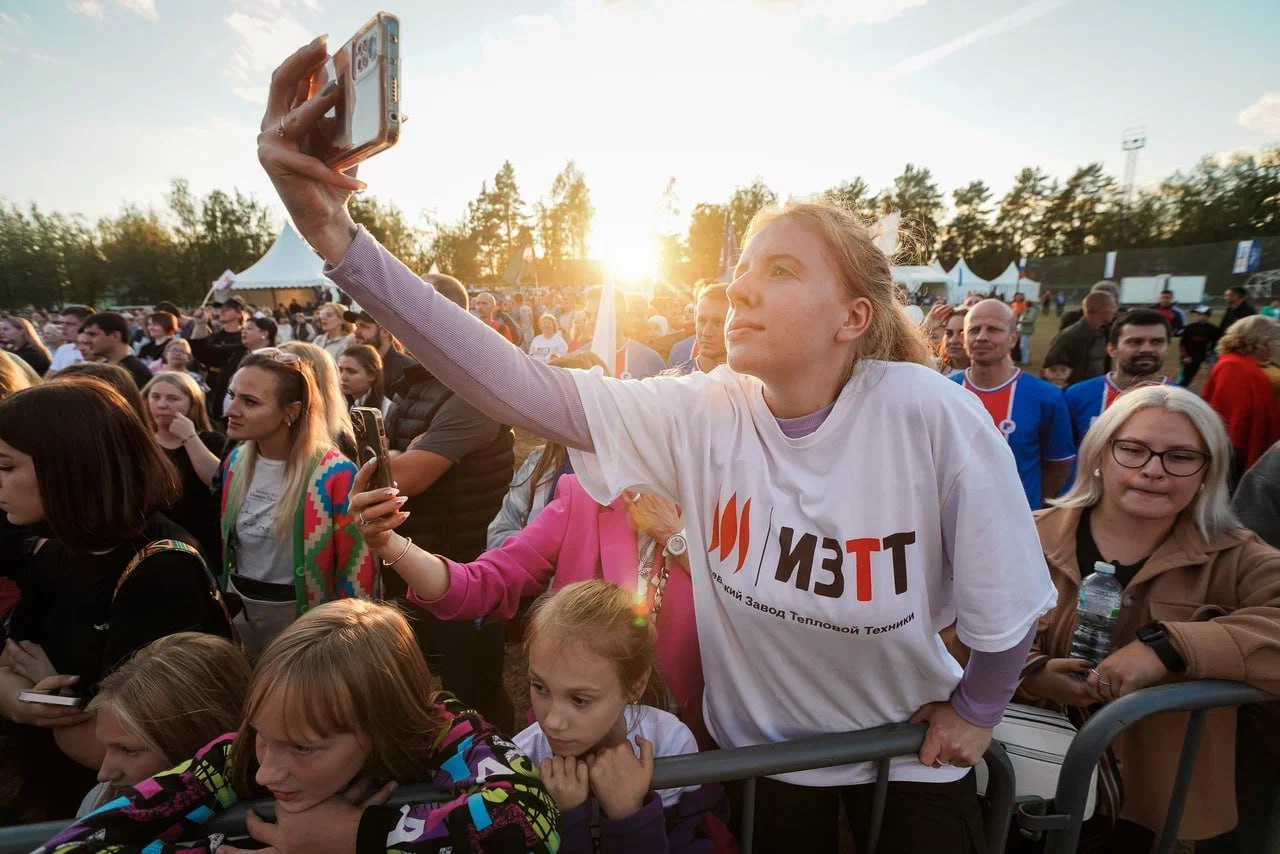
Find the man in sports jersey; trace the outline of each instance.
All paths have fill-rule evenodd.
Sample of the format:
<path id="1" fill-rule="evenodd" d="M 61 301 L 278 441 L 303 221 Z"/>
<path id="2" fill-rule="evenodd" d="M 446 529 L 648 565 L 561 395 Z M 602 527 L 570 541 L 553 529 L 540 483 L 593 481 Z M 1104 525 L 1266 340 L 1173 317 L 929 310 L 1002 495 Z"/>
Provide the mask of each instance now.
<path id="1" fill-rule="evenodd" d="M 1012 450 L 1028 502 L 1032 510 L 1041 509 L 1045 497 L 1057 496 L 1068 477 L 1075 454 L 1068 411 L 1060 390 L 1048 382 L 1024 373 L 1012 360 L 1011 353 L 1016 340 L 1013 311 L 1000 300 L 990 299 L 976 304 L 965 317 L 965 346 L 971 366 L 953 379 L 978 396 Z"/>
<path id="2" fill-rule="evenodd" d="M 1070 385 L 1064 393 L 1071 420 L 1075 443 L 1078 448 L 1090 426 L 1121 394 L 1137 386 L 1155 383 L 1165 384 L 1170 380 L 1161 374 L 1171 339 L 1171 327 L 1163 312 L 1156 309 L 1135 309 L 1124 314 L 1113 323 L 1109 335 L 1108 354 L 1115 369 L 1105 374 Z"/>

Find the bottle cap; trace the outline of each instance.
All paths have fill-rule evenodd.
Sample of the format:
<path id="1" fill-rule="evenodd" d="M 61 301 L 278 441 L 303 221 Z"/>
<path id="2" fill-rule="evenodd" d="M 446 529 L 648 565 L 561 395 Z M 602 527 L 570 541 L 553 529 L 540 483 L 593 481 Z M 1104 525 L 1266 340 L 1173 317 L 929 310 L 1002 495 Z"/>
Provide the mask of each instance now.
<path id="1" fill-rule="evenodd" d="M 1114 575 L 1115 571 L 1114 565 L 1103 561 L 1097 561 L 1094 565 L 1094 572 Z"/>

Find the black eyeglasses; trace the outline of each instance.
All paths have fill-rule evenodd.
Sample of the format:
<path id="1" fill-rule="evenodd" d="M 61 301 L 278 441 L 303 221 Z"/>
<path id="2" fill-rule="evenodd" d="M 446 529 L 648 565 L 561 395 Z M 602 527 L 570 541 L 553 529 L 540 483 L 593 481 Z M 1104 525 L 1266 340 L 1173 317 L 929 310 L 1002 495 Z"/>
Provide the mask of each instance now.
<path id="1" fill-rule="evenodd" d="M 1165 472 L 1174 477 L 1190 477 L 1200 472 L 1211 460 L 1211 455 L 1188 449 L 1174 449 L 1158 452 L 1136 441 L 1113 439 L 1109 442 L 1113 459 L 1121 466 L 1132 469 L 1139 469 L 1147 465 L 1152 457 L 1158 457 Z"/>

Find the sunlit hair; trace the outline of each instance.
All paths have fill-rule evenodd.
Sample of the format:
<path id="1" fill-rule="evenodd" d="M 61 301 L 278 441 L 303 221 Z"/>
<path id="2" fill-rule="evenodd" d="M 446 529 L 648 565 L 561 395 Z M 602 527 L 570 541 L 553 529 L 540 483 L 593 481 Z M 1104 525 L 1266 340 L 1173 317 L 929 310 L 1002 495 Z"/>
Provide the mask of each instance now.
<path id="1" fill-rule="evenodd" d="M 164 358 L 167 360 L 169 352 L 174 349 L 179 349 L 184 351 L 189 357 L 193 356 L 191 345 L 187 340 L 180 338 L 172 338 L 166 345 L 164 349 Z"/>
<path id="2" fill-rule="evenodd" d="M 344 315 L 348 308 L 338 303 L 330 302 L 319 306 L 316 311 L 317 317 L 321 311 L 330 310 L 336 317 L 339 323 L 339 337 L 353 334 L 355 330 L 355 326 L 346 320 Z"/>
<path id="3" fill-rule="evenodd" d="M 3 317 L 3 322 L 7 323 L 19 333 L 20 341 L 15 343 L 14 349 L 26 346 L 33 348 L 46 358 L 51 360 L 51 354 L 32 323 L 24 318 L 10 315 Z"/>
<path id="4" fill-rule="evenodd" d="M 601 579 L 594 579 L 570 584 L 556 591 L 545 593 L 536 600 L 529 614 L 525 637 L 526 653 L 539 638 L 545 638 L 559 646 L 580 645 L 611 663 L 625 693 L 640 688 L 636 701 L 658 706 L 665 706 L 665 690 L 657 676 L 656 653 L 656 628 L 646 609 L 638 603 L 635 592 Z"/>
<path id="5" fill-rule="evenodd" d="M 254 721 L 270 698 L 280 700 L 289 737 L 298 740 L 354 733 L 368 739 L 371 749 L 360 775 L 381 785 L 392 780 L 406 782 L 427 779 L 426 749 L 445 724 L 437 710 L 428 667 L 405 617 L 393 607 L 360 599 L 341 599 L 317 607 L 297 619 L 266 648 L 255 667 L 241 724 L 233 746 L 235 761 L 233 786 L 243 796 L 253 790 L 256 771 Z"/>
<path id="6" fill-rule="evenodd" d="M 529 498 L 521 520 L 522 525 L 527 524 L 537 491 L 545 485 L 550 485 L 557 475 L 564 467 L 568 457 L 566 446 L 560 443 L 549 441 L 541 448 L 541 454 L 526 482 L 515 485 L 519 487 L 527 485 L 529 492 Z M 608 376 L 608 368 L 599 356 L 588 350 L 583 350 L 550 359 L 548 364 L 554 367 L 583 370 L 590 370 L 597 367 Z"/>
<path id="7" fill-rule="evenodd" d="M 300 404 L 299 414 L 289 427 L 289 451 L 285 461 L 283 489 L 271 515 L 277 535 L 283 539 L 292 536 L 294 515 L 311 475 L 323 454 L 333 444 L 326 428 L 323 409 L 318 404 L 320 397 L 311 368 L 305 360 L 288 364 L 277 361 L 272 354 L 265 354 L 260 351 L 247 354 L 239 364 L 238 371 L 255 368 L 268 372 L 275 380 L 276 402 L 282 410 L 294 403 Z M 257 441 L 250 439 L 241 443 L 242 475 L 231 479 L 228 496 L 228 512 L 234 515 L 241 505 L 253 476 L 259 454 Z"/>
<path id="8" fill-rule="evenodd" d="M 362 344 L 349 346 L 338 359 L 352 359 L 369 376 L 371 384 L 364 401 L 361 405 L 369 407 L 380 408 L 386 395 L 382 359 L 377 350 L 371 346 Z"/>
<path id="9" fill-rule="evenodd" d="M 24 360 L 14 354 L 0 351 L 0 401 L 17 392 L 41 383 L 39 377 Z"/>
<path id="10" fill-rule="evenodd" d="M 140 536 L 152 515 L 171 506 L 182 492 L 178 473 L 128 401 L 110 385 L 90 376 L 59 376 L 56 380 L 15 393 L 0 403 L 0 440 L 32 458 L 45 520 L 55 537 L 75 549 L 84 551 L 110 549 Z M 86 490 L 100 492 L 103 500 L 86 500 Z"/>
<path id="11" fill-rule="evenodd" d="M 179 391 L 188 399 L 190 406 L 186 414 L 198 431 L 210 431 L 212 427 L 206 408 L 205 395 L 198 385 L 188 374 L 174 371 L 160 371 L 143 388 L 141 392 L 144 401 L 143 414 L 144 421 L 153 433 L 157 431 L 158 427 L 151 412 L 149 401 L 150 392 L 157 384 L 165 383 Z"/>
<path id="12" fill-rule="evenodd" d="M 892 362 L 911 362 L 932 367 L 929 345 L 919 328 L 905 315 L 902 293 L 892 280 L 889 258 L 874 243 L 866 224 L 848 210 L 827 203 L 789 202 L 781 206 L 767 206 L 757 213 L 748 226 L 743 239 L 744 249 L 755 235 L 774 222 L 783 219 L 795 220 L 805 225 L 819 238 L 848 298 L 867 298 L 871 303 L 871 317 L 867 329 L 857 344 L 857 357 Z"/>
<path id="13" fill-rule="evenodd" d="M 280 345 L 280 350 L 297 355 L 310 366 L 318 393 L 319 406 L 331 441 L 339 447 L 351 448 L 355 446 L 354 430 L 349 411 L 339 383 L 336 362 L 326 350 L 310 342 L 292 341 Z"/>
<path id="14" fill-rule="evenodd" d="M 1273 358 L 1280 354 L 1280 325 L 1273 319 L 1259 314 L 1246 317 L 1236 321 L 1228 328 L 1218 343 L 1217 348 L 1220 353 L 1235 353 L 1243 355 L 1253 355 L 1269 349 Z"/>
<path id="15" fill-rule="evenodd" d="M 152 641 L 103 679 L 87 710 L 112 709 L 123 728 L 173 765 L 195 755 L 208 741 L 239 728 L 250 679 L 250 668 L 242 652 L 232 642 L 214 635 L 195 632 L 180 632 Z"/>
<path id="16" fill-rule="evenodd" d="M 1130 417 L 1143 409 L 1156 408 L 1186 416 L 1195 428 L 1211 458 L 1202 476 L 1203 487 L 1180 515 L 1192 518 L 1205 541 L 1211 541 L 1225 531 L 1239 524 L 1231 509 L 1227 483 L 1232 451 L 1228 435 L 1220 417 L 1197 395 L 1181 387 L 1172 385 L 1152 385 L 1135 388 L 1125 393 L 1096 420 L 1085 435 L 1077 459 L 1077 476 L 1070 489 L 1062 498 L 1049 501 L 1057 506 L 1082 508 L 1096 505 L 1103 496 L 1103 479 L 1092 475 L 1102 465 L 1111 440 L 1117 436 Z"/>

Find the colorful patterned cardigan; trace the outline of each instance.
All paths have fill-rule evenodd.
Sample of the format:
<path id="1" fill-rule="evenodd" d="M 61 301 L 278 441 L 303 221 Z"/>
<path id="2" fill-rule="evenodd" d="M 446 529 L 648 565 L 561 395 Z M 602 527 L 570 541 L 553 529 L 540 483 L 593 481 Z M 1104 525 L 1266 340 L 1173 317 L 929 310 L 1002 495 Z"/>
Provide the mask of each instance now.
<path id="1" fill-rule="evenodd" d="M 357 852 L 486 852 L 490 854 L 554 854 L 560 846 L 558 809 L 527 756 L 480 717 L 447 693 L 432 698 L 446 725 L 422 749 L 422 759 L 433 775 L 429 779 L 397 781 L 405 785 L 429 782 L 449 799 L 400 807 L 378 806 L 365 808 L 358 828 Z M 234 733 L 225 734 L 201 749 L 193 759 L 137 785 L 65 829 L 38 850 L 39 854 L 123 854 L 130 852 L 149 854 L 206 854 L 215 849 L 214 840 L 201 833 L 201 824 L 241 800 L 229 783 L 232 767 Z M 256 787 L 249 797 L 270 797 L 268 791 Z"/>
<path id="2" fill-rule="evenodd" d="M 340 598 L 373 598 L 376 573 L 374 558 L 357 527 L 347 515 L 349 496 L 357 471 L 356 466 L 335 448 L 330 448 L 319 458 L 294 516 L 292 541 L 297 610 L 299 615 L 320 604 Z M 229 506 L 232 487 L 237 478 L 245 477 L 243 447 L 236 447 L 224 463 L 221 514 L 221 530 L 224 546 L 223 566 L 220 582 L 225 590 L 233 558 L 233 549 L 226 548 L 240 507 Z"/>

